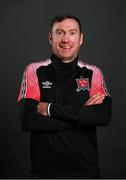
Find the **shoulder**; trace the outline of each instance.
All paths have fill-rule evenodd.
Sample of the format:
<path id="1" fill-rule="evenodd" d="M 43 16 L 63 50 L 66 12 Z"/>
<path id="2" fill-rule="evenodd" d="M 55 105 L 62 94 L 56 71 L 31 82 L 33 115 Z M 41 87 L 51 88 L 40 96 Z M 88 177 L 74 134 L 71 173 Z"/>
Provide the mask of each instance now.
<path id="1" fill-rule="evenodd" d="M 88 69 L 89 70 L 93 71 L 93 73 L 98 74 L 96 73 L 101 74 L 102 74 L 102 72 L 100 68 L 98 66 L 89 64 L 84 62 L 83 60 L 78 60 L 78 65 L 80 68 L 84 68 L 84 67 Z"/>
<path id="2" fill-rule="evenodd" d="M 37 69 L 43 66 L 49 66 L 47 65 L 51 64 L 51 59 L 50 58 L 48 59 L 42 60 L 35 62 L 33 62 L 29 64 L 26 66 L 26 71 L 28 72 L 32 72 L 30 71 L 34 72 L 32 71 L 36 72 Z"/>

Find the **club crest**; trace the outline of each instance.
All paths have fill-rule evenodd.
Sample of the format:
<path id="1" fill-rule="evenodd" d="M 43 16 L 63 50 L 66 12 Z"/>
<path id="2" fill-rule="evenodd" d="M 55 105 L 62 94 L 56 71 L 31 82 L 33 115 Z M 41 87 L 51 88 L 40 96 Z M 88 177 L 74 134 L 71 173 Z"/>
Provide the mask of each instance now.
<path id="1" fill-rule="evenodd" d="M 79 92 L 82 90 L 85 91 L 85 90 L 89 90 L 89 82 L 88 78 L 83 78 L 81 75 L 80 79 L 76 79 L 77 85 L 78 88 L 76 89 L 78 93 Z"/>

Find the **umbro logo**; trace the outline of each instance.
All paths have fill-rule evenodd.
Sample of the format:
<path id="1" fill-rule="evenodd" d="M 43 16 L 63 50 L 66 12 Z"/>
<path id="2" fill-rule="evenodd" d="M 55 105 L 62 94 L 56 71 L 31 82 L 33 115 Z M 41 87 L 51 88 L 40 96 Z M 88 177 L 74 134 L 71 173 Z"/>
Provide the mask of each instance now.
<path id="1" fill-rule="evenodd" d="M 43 86 L 41 87 L 46 88 L 51 88 L 52 84 L 51 82 L 47 81 L 43 82 L 42 83 Z"/>

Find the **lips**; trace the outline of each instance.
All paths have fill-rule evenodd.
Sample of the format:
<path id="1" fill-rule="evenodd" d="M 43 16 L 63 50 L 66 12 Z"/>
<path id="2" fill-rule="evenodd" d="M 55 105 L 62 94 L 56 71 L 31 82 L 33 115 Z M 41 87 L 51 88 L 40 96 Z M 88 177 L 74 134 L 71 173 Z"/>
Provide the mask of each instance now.
<path id="1" fill-rule="evenodd" d="M 60 45 L 59 47 L 63 49 L 71 49 L 73 47 L 66 45 Z"/>

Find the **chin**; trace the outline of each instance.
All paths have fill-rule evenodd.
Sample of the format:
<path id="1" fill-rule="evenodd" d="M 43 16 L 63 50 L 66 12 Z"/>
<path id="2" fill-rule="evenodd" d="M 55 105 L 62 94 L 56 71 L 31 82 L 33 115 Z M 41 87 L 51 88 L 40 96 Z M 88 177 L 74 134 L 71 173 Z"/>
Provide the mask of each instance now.
<path id="1" fill-rule="evenodd" d="M 74 59 L 74 56 L 68 55 L 60 55 L 60 58 L 64 60 L 67 60 Z"/>
<path id="2" fill-rule="evenodd" d="M 71 57 L 64 57 L 62 58 L 61 58 L 63 62 L 64 62 L 68 63 L 73 61 L 75 59 Z"/>
<path id="3" fill-rule="evenodd" d="M 73 58 L 70 56 L 60 56 L 60 58 L 64 60 L 69 60 Z"/>

